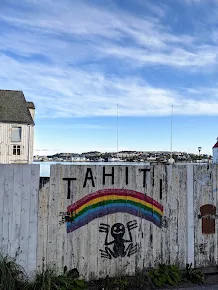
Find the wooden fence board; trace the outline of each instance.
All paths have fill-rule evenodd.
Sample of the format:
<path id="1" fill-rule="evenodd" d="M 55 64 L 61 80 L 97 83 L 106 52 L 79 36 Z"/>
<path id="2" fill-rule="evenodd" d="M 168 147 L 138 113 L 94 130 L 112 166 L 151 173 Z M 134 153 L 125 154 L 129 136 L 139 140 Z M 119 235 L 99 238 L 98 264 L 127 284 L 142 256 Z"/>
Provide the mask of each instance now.
<path id="1" fill-rule="evenodd" d="M 29 276 L 32 272 L 36 270 L 37 231 L 37 223 L 38 217 L 37 212 L 38 204 L 37 206 L 39 186 L 39 165 L 0 165 L 0 201 L 1 199 L 0 208 L 0 249 L 1 253 L 6 254 L 16 259 L 17 262 L 24 268 Z"/>

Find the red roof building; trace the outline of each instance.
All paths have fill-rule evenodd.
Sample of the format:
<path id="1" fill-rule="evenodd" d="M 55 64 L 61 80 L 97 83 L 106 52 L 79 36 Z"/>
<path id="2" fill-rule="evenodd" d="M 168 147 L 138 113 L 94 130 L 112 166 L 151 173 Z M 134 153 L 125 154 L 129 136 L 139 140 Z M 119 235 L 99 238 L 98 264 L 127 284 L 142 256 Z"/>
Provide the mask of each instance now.
<path id="1" fill-rule="evenodd" d="M 218 139 L 217 137 L 217 142 L 216 143 L 213 147 L 213 163 L 218 163 Z"/>
<path id="2" fill-rule="evenodd" d="M 215 145 L 214 144 L 213 148 L 218 148 L 218 140 Z"/>

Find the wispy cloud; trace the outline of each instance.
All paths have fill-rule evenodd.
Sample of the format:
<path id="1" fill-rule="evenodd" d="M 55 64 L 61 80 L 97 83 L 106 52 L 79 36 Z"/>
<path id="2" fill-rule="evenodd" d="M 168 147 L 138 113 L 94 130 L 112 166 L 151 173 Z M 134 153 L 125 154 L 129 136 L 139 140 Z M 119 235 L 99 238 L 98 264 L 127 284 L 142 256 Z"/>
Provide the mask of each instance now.
<path id="1" fill-rule="evenodd" d="M 182 0 L 183 2 L 184 3 L 190 5 L 202 3 L 204 0 L 203 1 L 201 0 Z"/>
<path id="2" fill-rule="evenodd" d="M 87 123 L 83 123 L 69 124 L 63 123 L 59 124 L 55 123 L 56 124 L 48 123 L 50 124 L 45 123 L 44 125 L 40 124 L 40 128 L 46 129 L 67 130 L 72 129 L 87 130 L 93 129 L 96 130 L 101 130 L 110 129 L 110 127 L 108 126 L 96 124 Z M 112 129 L 114 129 L 113 127 Z"/>
<path id="3" fill-rule="evenodd" d="M 218 114 L 217 105 L 216 84 L 211 92 L 210 88 L 195 92 L 188 88 L 184 90 L 170 85 L 151 84 L 148 75 L 143 75 L 143 69 L 161 67 L 173 70 L 178 70 L 188 74 L 201 72 L 208 69 L 217 67 L 218 55 L 215 32 L 211 31 L 204 42 L 194 34 L 176 31 L 165 21 L 171 8 L 163 5 L 154 4 L 153 1 L 138 1 L 138 6 L 151 12 L 147 14 L 124 9 L 118 8 L 115 1 L 111 1 L 109 6 L 104 6 L 97 1 L 77 1 L 25 0 L 18 4 L 16 0 L 8 0 L 7 4 L 3 4 L 0 13 L 1 32 L 0 61 L 1 65 L 0 76 L 1 88 L 19 89 L 23 90 L 27 98 L 31 99 L 37 104 L 37 118 L 44 118 L 51 117 L 56 118 L 102 116 L 112 116 L 116 114 L 116 104 L 119 103 L 121 116 L 138 116 L 165 115 L 169 114 L 173 103 L 176 114 Z M 209 93 L 206 99 L 205 90 Z M 200 2 L 192 0 L 187 2 Z"/>

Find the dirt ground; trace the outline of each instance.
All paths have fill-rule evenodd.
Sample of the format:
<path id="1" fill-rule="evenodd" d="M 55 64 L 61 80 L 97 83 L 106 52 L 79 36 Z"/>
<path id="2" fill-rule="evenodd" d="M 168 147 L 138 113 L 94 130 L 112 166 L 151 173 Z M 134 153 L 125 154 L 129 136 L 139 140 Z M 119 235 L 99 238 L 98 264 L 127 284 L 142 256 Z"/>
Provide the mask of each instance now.
<path id="1" fill-rule="evenodd" d="M 169 289 L 187 290 L 198 290 L 196 289 L 203 290 L 218 290 L 218 273 L 214 273 L 216 274 L 206 274 L 205 277 L 205 283 L 201 285 L 194 285 L 191 283 L 182 283 L 179 287 L 167 288 Z M 166 290 L 166 288 L 164 289 L 165 290 Z"/>

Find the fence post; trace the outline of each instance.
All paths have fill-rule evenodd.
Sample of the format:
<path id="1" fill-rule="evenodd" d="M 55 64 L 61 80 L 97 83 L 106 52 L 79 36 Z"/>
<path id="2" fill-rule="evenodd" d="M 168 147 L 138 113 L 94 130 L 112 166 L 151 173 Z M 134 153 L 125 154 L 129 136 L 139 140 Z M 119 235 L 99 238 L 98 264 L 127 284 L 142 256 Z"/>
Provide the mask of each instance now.
<path id="1" fill-rule="evenodd" d="M 188 164 L 187 167 L 187 263 L 190 264 L 192 263 L 193 266 L 195 266 L 194 247 L 194 187 L 193 168 L 193 164 Z"/>

